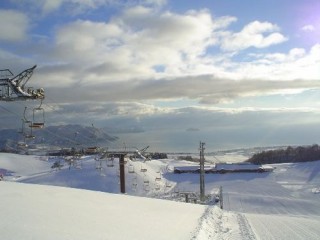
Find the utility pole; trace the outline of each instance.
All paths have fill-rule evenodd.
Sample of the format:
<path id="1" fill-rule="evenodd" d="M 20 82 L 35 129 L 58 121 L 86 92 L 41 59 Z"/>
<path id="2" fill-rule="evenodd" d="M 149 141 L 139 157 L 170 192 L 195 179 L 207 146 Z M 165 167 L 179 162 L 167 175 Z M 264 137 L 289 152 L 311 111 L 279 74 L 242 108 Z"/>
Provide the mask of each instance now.
<path id="1" fill-rule="evenodd" d="M 119 163 L 120 179 L 120 192 L 122 193 L 126 193 L 125 186 L 125 162 L 124 160 L 125 154 L 120 154 L 119 157 Z"/>
<path id="2" fill-rule="evenodd" d="M 205 201 L 205 184 L 204 177 L 205 173 L 204 168 L 204 147 L 205 143 L 201 142 L 200 141 L 200 146 L 199 151 L 200 149 L 200 201 L 203 202 Z"/>

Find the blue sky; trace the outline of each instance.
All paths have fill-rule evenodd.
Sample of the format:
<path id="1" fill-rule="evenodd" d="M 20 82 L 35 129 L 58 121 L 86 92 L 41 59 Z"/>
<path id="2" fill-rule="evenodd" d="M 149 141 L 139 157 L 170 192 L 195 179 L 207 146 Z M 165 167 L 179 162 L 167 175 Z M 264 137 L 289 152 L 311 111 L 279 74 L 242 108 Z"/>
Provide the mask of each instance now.
<path id="1" fill-rule="evenodd" d="M 35 87 L 43 87 L 46 92 L 46 124 L 53 125 L 73 123 L 98 126 L 121 137 L 121 141 L 137 146 L 150 145 L 159 150 L 197 150 L 199 141 L 205 141 L 209 149 L 214 150 L 229 148 L 267 145 L 310 144 L 318 142 L 319 125 L 320 69 L 320 2 L 316 0 L 259 0 L 255 1 L 247 0 L 177 1 L 161 0 L 117 1 L 111 0 L 5 0 L 0 2 L 0 27 L 0 55 L 1 69 L 10 68 L 15 74 L 37 63 L 36 71 L 28 84 Z M 0 109 L 3 123 L 0 128 L 20 128 L 20 116 L 25 106 L 31 109 L 38 104 L 34 102 L 10 103 L 0 104 L 11 112 Z"/>

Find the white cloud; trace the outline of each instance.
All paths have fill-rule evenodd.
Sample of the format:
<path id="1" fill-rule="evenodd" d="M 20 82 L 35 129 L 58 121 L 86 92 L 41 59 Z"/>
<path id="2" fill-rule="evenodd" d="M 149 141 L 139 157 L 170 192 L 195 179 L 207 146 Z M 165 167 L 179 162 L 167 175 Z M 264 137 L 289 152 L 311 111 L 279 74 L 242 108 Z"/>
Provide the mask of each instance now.
<path id="1" fill-rule="evenodd" d="M 119 80 L 126 80 L 129 78 L 148 78 L 156 72 L 155 68 L 161 65 L 167 74 L 181 74 L 181 72 L 187 73 L 189 68 L 195 66 L 200 60 L 205 53 L 206 48 L 217 43 L 217 39 L 214 35 L 213 30 L 225 26 L 229 23 L 234 20 L 232 17 L 213 20 L 209 12 L 205 11 L 191 11 L 181 15 L 168 12 L 160 13 L 156 12 L 149 8 L 140 6 L 125 10 L 121 15 L 113 17 L 111 21 L 107 22 L 101 22 L 85 21 L 79 20 L 59 28 L 56 35 L 56 48 L 53 54 L 59 59 L 84 65 L 97 72 L 91 72 L 96 81 L 104 81 L 108 79 Z M 99 73 L 103 74 L 103 78 L 98 77 Z"/>
<path id="2" fill-rule="evenodd" d="M 50 68 L 43 67 L 35 78 L 37 80 L 47 76 L 44 85 L 57 90 L 61 87 L 67 88 L 77 86 L 77 90 L 70 89 L 68 95 L 61 95 L 59 91 L 53 94 L 57 99 L 67 102 L 80 100 L 113 101 L 145 101 L 145 100 L 186 98 L 195 99 L 202 103 L 211 104 L 233 100 L 239 97 L 272 94 L 276 92 L 297 90 L 320 87 L 315 81 L 303 81 L 303 79 L 312 80 L 319 76 L 317 53 L 319 47 L 315 46 L 307 53 L 305 49 L 299 48 L 293 48 L 287 53 L 275 53 L 255 56 L 255 61 L 243 62 L 234 62 L 228 54 L 215 56 L 205 53 L 208 47 L 217 46 L 220 32 L 225 33 L 225 28 L 237 19 L 230 17 L 225 17 L 213 19 L 207 10 L 186 12 L 185 14 L 178 14 L 170 12 L 158 12 L 141 6 L 127 9 L 119 15 L 114 17 L 108 22 L 99 22 L 79 20 L 72 22 L 57 29 L 56 36 L 56 44 L 53 54 L 57 61 L 61 60 L 66 63 L 62 65 L 51 64 Z M 244 27 L 240 33 L 228 33 L 234 37 L 228 48 L 239 49 L 252 46 L 259 47 L 265 47 L 285 40 L 277 26 L 270 23 L 253 22 Z M 156 72 L 156 67 L 162 67 L 162 72 Z M 301 79 L 287 83 L 281 81 Z M 231 39 L 224 37 L 225 43 Z"/>
<path id="3" fill-rule="evenodd" d="M 288 54 L 284 53 L 277 53 L 267 54 L 264 56 L 261 57 L 268 61 L 263 61 L 270 64 L 275 63 L 281 62 L 283 63 L 287 62 L 291 62 L 298 59 L 303 58 L 306 54 L 306 53 L 305 49 L 301 48 L 294 48 L 290 50 Z"/>
<path id="4" fill-rule="evenodd" d="M 95 22 L 78 20 L 78 21 L 72 23 L 65 26 L 59 30 L 57 34 L 56 41 L 58 47 L 62 46 L 64 48 L 68 49 L 74 53 L 82 54 L 84 52 L 90 53 L 90 51 L 94 51 L 94 49 L 107 51 L 117 45 L 120 35 L 122 31 L 117 25 L 100 22 L 99 23 Z"/>
<path id="5" fill-rule="evenodd" d="M 172 100 L 181 98 L 192 99 L 204 104 L 216 104 L 231 101 L 243 97 L 268 95 L 278 93 L 283 93 L 287 94 L 293 92 L 302 91 L 308 89 L 319 89 L 320 85 L 319 81 L 309 80 L 311 81 L 303 80 L 288 81 L 255 79 L 247 80 L 236 80 L 215 78 L 210 75 L 203 75 L 194 77 L 191 76 L 172 79 L 152 80 L 147 81 L 143 80 L 130 80 L 122 82 L 115 81 L 106 83 L 94 84 L 84 86 L 76 83 L 72 87 L 58 88 L 50 87 L 49 95 L 58 102 L 74 102 L 81 101 L 110 102 L 146 102 L 152 100 L 165 100 L 170 99 Z M 38 74 L 38 78 L 43 78 L 43 76 Z"/>
<path id="6" fill-rule="evenodd" d="M 319 80 L 320 72 L 319 64 L 320 62 L 320 45 L 316 44 L 309 49 L 297 48 L 290 49 L 287 53 L 283 52 L 279 52 L 262 54 L 249 54 L 250 61 L 237 62 L 228 60 L 228 71 L 219 75 L 223 77 L 240 80 L 244 79 L 259 80 L 293 81 L 298 79 L 301 80 L 311 81 Z"/>
<path id="7" fill-rule="evenodd" d="M 161 6 L 165 5 L 167 2 L 167 0 L 143 0 L 143 3 L 146 4 L 152 5 Z"/>
<path id="8" fill-rule="evenodd" d="M 2 19 L 0 22 L 0 40 L 11 41 L 21 41 L 26 39 L 27 37 L 27 33 L 29 26 L 29 21 L 28 17 L 24 14 L 20 12 L 12 10 L 1 10 L 0 8 L 0 19 Z"/>
<path id="9" fill-rule="evenodd" d="M 42 6 L 42 11 L 45 15 L 46 14 L 59 9 L 63 3 L 65 1 L 63 0 L 41 0 L 43 1 L 38 1 L 38 3 L 42 5 L 41 8 Z"/>
<path id="10" fill-rule="evenodd" d="M 304 26 L 300 29 L 306 32 L 312 32 L 316 30 L 316 28 L 312 25 L 306 25 Z"/>
<path id="11" fill-rule="evenodd" d="M 278 32 L 279 28 L 275 25 L 268 22 L 264 22 L 254 21 L 245 26 L 241 31 L 237 33 L 228 32 L 222 33 L 221 46 L 223 50 L 232 51 L 236 51 L 245 49 L 250 47 L 263 48 L 267 47 L 272 45 L 281 43 L 287 40 L 287 38 Z"/>
<path id="12" fill-rule="evenodd" d="M 147 6 L 155 8 L 161 7 L 165 5 L 167 1 L 165 0 L 31 0 L 27 1 L 17 0 L 9 0 L 13 3 L 38 15 L 40 11 L 40 15 L 45 16 L 49 15 L 58 11 L 63 11 L 63 13 L 74 16 L 89 12 L 93 10 L 100 9 L 98 8 L 109 6 L 126 8 L 134 6 L 139 5 Z"/>
<path id="13" fill-rule="evenodd" d="M 219 43 L 229 51 L 253 47 L 260 48 L 285 41 L 285 37 L 279 33 L 279 29 L 276 25 L 266 22 L 253 22 L 245 26 L 240 32 L 236 33 L 225 30 L 237 19 L 229 16 L 213 18 L 208 10 L 190 11 L 180 14 L 168 11 L 160 11 L 141 6 L 126 9 L 106 22 L 100 21 L 78 20 L 56 27 L 54 43 L 34 54 L 36 60 L 40 60 L 41 64 L 34 75 L 32 81 L 40 87 L 45 87 L 55 100 L 62 102 L 83 101 L 144 101 L 160 99 L 164 100 L 169 99 L 184 98 L 195 99 L 202 103 L 211 104 L 230 101 L 240 97 L 272 94 L 281 91 L 287 91 L 315 88 L 319 88 L 319 84 L 313 80 L 319 78 L 319 46 L 315 45 L 309 52 L 301 48 L 294 48 L 286 53 L 280 52 L 276 53 L 255 55 L 254 61 L 240 62 L 234 62 L 231 52 L 214 54 L 206 51 L 211 47 L 219 48 Z"/>
<path id="14" fill-rule="evenodd" d="M 160 48 L 165 48 L 171 51 L 187 53 L 188 54 L 199 54 L 210 44 L 212 44 L 212 38 L 213 22 L 208 11 L 191 11 L 181 15 L 170 12 L 166 12 L 158 14 L 152 11 L 148 11 L 144 8 L 139 7 L 139 9 L 131 9 L 119 17 L 126 28 L 130 29 L 135 34 L 132 38 L 128 39 L 129 43 L 142 50 L 142 48 L 156 52 L 161 53 Z"/>

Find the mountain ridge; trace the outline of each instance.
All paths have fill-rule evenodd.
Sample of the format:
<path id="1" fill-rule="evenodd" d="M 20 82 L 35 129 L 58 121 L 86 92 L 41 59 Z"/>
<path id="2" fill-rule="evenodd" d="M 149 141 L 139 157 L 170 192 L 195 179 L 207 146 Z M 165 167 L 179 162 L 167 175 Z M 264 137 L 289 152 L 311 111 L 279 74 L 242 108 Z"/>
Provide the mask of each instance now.
<path id="1" fill-rule="evenodd" d="M 68 124 L 70 125 L 49 126 L 42 129 L 33 130 L 32 134 L 35 138 L 26 138 L 25 135 L 31 132 L 25 133 L 18 132 L 16 129 L 6 129 L 0 130 L 0 151 L 10 152 L 14 152 L 20 148 L 26 145 L 48 145 L 52 147 L 63 148 L 69 148 L 79 146 L 84 147 L 95 146 L 101 143 L 109 143 L 117 140 L 117 137 L 110 135 L 106 133 L 101 129 L 96 128 L 82 125 L 78 124 Z"/>

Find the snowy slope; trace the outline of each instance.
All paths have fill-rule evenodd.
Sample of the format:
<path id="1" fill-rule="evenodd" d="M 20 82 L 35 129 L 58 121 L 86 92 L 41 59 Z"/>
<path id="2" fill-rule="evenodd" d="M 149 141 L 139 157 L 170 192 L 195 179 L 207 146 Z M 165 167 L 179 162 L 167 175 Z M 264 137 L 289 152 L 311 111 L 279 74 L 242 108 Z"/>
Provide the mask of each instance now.
<path id="1" fill-rule="evenodd" d="M 204 211 L 205 207 L 200 205 L 183 204 L 171 201 L 158 200 L 138 197 L 125 196 L 114 194 L 59 187 L 2 182 L 0 185 L 0 206 L 1 218 L 0 225 L 1 239 L 60 239 L 76 239 L 80 240 L 97 239 L 185 239 L 190 239 L 194 229 Z"/>
<path id="2" fill-rule="evenodd" d="M 135 162 L 129 161 L 126 165 L 126 183 L 127 195 L 109 193 L 119 193 L 118 176 L 118 163 L 115 159 L 113 167 L 108 167 L 106 162 L 96 162 L 93 157 L 83 157 L 76 168 L 65 165 L 61 170 L 54 171 L 50 168 L 55 159 L 46 159 L 33 156 L 24 156 L 0 153 L 0 172 L 5 173 L 5 181 L 0 182 L 0 210 L 3 217 L 0 221 L 0 232 L 6 234 L 4 239 L 72 239 L 100 239 L 199 239 L 318 239 L 320 235 L 320 161 L 295 164 L 276 164 L 274 172 L 264 173 L 206 174 L 205 179 L 207 193 L 216 192 L 219 186 L 223 186 L 224 210 L 220 210 L 217 206 L 206 206 L 176 202 L 175 194 L 180 191 L 199 191 L 199 174 L 175 174 L 171 172 L 172 166 L 188 166 L 195 163 L 167 159 L 145 162 Z M 147 198 L 142 196 L 171 199 L 175 201 L 169 201 Z M 63 187 L 41 186 L 37 184 L 54 185 Z M 116 231 L 120 226 L 124 226 L 125 231 Z M 149 181 L 149 188 L 145 189 L 145 180 Z M 135 180 L 137 184 L 136 190 L 131 186 Z M 34 184 L 11 183 L 14 181 Z M 134 174 L 127 172 L 134 168 Z M 102 168 L 95 169 L 101 164 Z M 146 172 L 140 171 L 147 168 Z"/>
<path id="3" fill-rule="evenodd" d="M 44 157 L 35 156 L 21 155 L 5 153 L 0 153 L 0 173 L 2 173 L 6 175 L 11 175 L 16 177 L 23 176 L 29 176 L 34 174 L 38 174 L 43 172 L 47 172 L 51 170 L 50 168 L 50 164 L 46 161 L 48 159 Z M 8 173 L 12 171 L 12 174 Z"/>

